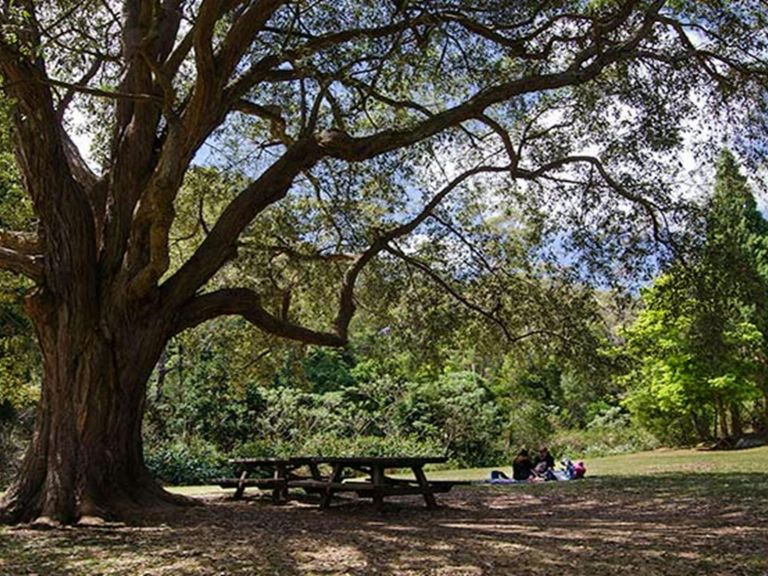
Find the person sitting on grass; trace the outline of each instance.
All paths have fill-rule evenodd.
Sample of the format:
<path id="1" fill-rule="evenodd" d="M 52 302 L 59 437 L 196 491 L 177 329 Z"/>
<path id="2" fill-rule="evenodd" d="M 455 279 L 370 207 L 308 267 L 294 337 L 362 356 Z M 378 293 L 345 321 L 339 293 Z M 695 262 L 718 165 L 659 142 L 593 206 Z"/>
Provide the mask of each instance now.
<path id="1" fill-rule="evenodd" d="M 535 473 L 539 476 L 547 476 L 547 471 L 552 471 L 555 467 L 555 462 L 554 458 L 546 446 L 541 446 L 539 449 L 538 454 L 534 457 L 532 462 Z"/>
<path id="2" fill-rule="evenodd" d="M 533 464 L 529 456 L 528 450 L 524 448 L 515 456 L 512 464 L 513 472 L 513 477 L 511 480 L 503 471 L 495 470 L 491 472 L 491 481 L 496 481 L 503 484 L 505 480 L 511 481 L 538 481 L 540 480 L 533 470 Z"/>
<path id="3" fill-rule="evenodd" d="M 566 479 L 570 480 L 579 479 L 583 478 L 586 473 L 586 468 L 584 462 L 580 460 L 574 464 L 569 458 L 562 459 L 562 463 L 565 468 Z"/>
<path id="4" fill-rule="evenodd" d="M 512 465 L 513 469 L 513 478 L 518 481 L 525 480 L 532 480 L 537 477 L 536 473 L 534 471 L 534 466 L 529 456 L 528 449 L 522 448 L 513 461 Z"/>

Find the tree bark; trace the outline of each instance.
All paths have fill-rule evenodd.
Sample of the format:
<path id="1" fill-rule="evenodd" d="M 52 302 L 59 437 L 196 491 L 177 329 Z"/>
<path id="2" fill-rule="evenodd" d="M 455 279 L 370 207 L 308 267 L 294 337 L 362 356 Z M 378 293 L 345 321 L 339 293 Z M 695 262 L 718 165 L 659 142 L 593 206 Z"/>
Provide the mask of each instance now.
<path id="1" fill-rule="evenodd" d="M 705 442 L 711 439 L 712 437 L 710 429 L 710 422 L 705 412 L 698 412 L 694 410 L 691 413 L 691 421 L 696 434 L 696 436 L 699 442 Z"/>
<path id="2" fill-rule="evenodd" d="M 741 408 L 738 403 L 732 402 L 730 406 L 731 420 L 731 429 L 734 439 L 740 438 L 743 434 L 743 424 L 741 412 Z"/>
<path id="3" fill-rule="evenodd" d="M 730 437 L 726 407 L 724 402 L 720 397 L 716 401 L 720 432 L 720 437 L 723 441 Z"/>
<path id="4" fill-rule="evenodd" d="M 7 523 L 31 522 L 46 525 L 66 524 L 96 518 L 109 520 L 124 517 L 134 508 L 184 502 L 183 498 L 166 493 L 152 478 L 144 464 L 141 432 L 147 380 L 162 351 L 166 337 L 164 322 L 144 321 L 127 314 L 111 314 L 109 318 L 84 323 L 76 321 L 78 314 L 63 302 L 51 302 L 41 291 L 28 300 L 28 310 L 35 323 L 44 363 L 44 378 L 35 431 L 16 483 L 8 491 L 0 509 L 0 520 Z"/>

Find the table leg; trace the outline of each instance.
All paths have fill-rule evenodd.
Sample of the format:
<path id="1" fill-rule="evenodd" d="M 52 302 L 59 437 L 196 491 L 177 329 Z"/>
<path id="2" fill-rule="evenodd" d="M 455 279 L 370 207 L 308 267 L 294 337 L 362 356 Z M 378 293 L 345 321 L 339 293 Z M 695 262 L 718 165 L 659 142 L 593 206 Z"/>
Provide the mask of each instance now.
<path id="1" fill-rule="evenodd" d="M 420 465 L 414 465 L 412 469 L 417 481 L 423 492 L 424 498 L 428 509 L 435 509 L 437 506 L 432 490 Z"/>
<path id="2" fill-rule="evenodd" d="M 234 495 L 234 499 L 238 499 L 242 498 L 245 488 L 245 481 L 248 475 L 248 470 L 243 470 L 240 476 L 238 484 Z"/>
<path id="3" fill-rule="evenodd" d="M 273 504 L 282 504 L 288 502 L 287 475 L 286 465 L 278 462 L 275 466 L 273 478 L 277 483 L 273 486 L 272 495 Z"/>
<path id="4" fill-rule="evenodd" d="M 383 466 L 373 465 L 371 472 L 371 477 L 374 488 L 373 497 L 373 501 L 375 508 L 379 511 L 383 511 L 383 494 L 377 489 L 384 487 L 386 483 L 386 479 Z"/>
<path id="5" fill-rule="evenodd" d="M 333 467 L 333 472 L 330 476 L 327 485 L 325 493 L 321 502 L 320 507 L 324 509 L 329 507 L 330 505 L 334 490 L 332 484 L 340 482 L 342 478 L 343 466 L 342 464 L 336 463 Z"/>

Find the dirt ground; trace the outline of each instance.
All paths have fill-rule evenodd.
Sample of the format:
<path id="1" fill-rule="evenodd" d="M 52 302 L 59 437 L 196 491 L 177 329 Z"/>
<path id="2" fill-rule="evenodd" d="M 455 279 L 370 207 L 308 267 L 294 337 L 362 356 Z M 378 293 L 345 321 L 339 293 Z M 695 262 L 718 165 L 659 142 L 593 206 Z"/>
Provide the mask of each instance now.
<path id="1" fill-rule="evenodd" d="M 768 575 L 768 480 L 764 473 L 738 476 L 701 474 L 638 478 L 591 479 L 577 482 L 531 486 L 468 486 L 439 497 L 440 509 L 428 512 L 417 497 L 389 501 L 383 514 L 376 511 L 368 501 L 344 500 L 325 512 L 318 509 L 315 501 L 301 500 L 274 507 L 265 497 L 235 501 L 219 496 L 205 496 L 205 505 L 181 510 L 149 512 L 123 526 L 65 529 L 42 532 L 21 528 L 0 530 L 0 574 L 5 576 L 114 575 L 348 575 L 373 574 L 398 575 L 664 575 Z"/>

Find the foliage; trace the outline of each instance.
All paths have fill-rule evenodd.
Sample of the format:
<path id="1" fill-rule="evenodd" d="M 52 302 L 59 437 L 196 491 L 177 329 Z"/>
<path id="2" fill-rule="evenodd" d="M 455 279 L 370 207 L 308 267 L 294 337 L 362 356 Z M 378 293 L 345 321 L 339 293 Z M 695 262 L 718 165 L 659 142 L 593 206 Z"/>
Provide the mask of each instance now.
<path id="1" fill-rule="evenodd" d="M 587 280 L 613 285 L 628 274 L 653 271 L 658 260 L 646 258 L 660 231 L 660 213 L 678 206 L 672 185 L 685 129 L 691 119 L 722 110 L 747 121 L 723 123 L 729 134 L 765 128 L 753 114 L 764 106 L 766 24 L 761 10 L 736 2 L 358 2 L 127 2 L 119 15 L 111 2 L 9 2 L 0 11 L 0 70 L 22 176 L 3 188 L 2 207 L 20 202 L 0 248 L 0 266 L 25 276 L 34 303 L 48 386 L 39 422 L 62 428 L 35 437 L 34 455 L 45 465 L 29 466 L 3 517 L 73 522 L 79 512 L 73 502 L 92 503 L 91 487 L 108 485 L 138 501 L 147 484 L 137 448 L 147 381 L 154 365 L 145 435 L 167 443 L 204 441 L 227 453 L 257 438 L 295 448 L 316 437 L 336 442 L 379 437 L 439 446 L 461 463 L 490 460 L 513 444 L 546 438 L 561 426 L 587 426 L 594 406 L 617 403 L 603 368 L 587 367 L 608 338 Z M 767 316 L 754 299 L 691 321 L 719 366 L 706 375 L 721 405 L 728 398 L 735 423 Z M 19 326 L 0 353 L 23 361 L 0 365 L 7 404 L 30 404 L 36 367 L 27 348 L 29 326 Z M 77 131 L 90 133 L 92 157 L 86 158 L 69 136 Z M 695 327 L 712 327 L 724 311 L 729 321 L 713 340 Z M 64 494 L 47 494 L 63 467 L 76 479 L 59 483 Z M 73 471 L 83 461 L 111 479 L 86 477 Z M 715 225 L 706 245 L 717 247 L 721 233 Z M 348 347 L 340 353 L 321 351 L 308 345 Z M 158 462 L 188 461 L 180 450 Z M 9 315 L 18 316 L 18 299 L 8 303 Z"/>
<path id="2" fill-rule="evenodd" d="M 632 368 L 625 380 L 631 388 L 626 404 L 640 421 L 666 441 L 683 442 L 741 435 L 744 407 L 751 409 L 758 427 L 765 426 L 768 406 L 761 406 L 759 400 L 766 392 L 766 337 L 768 333 L 768 277 L 765 273 L 768 224 L 756 208 L 754 199 L 731 154 L 724 151 L 718 164 L 714 193 L 708 202 L 704 216 L 705 232 L 688 265 L 680 263 L 643 293 L 644 309 L 626 334 L 625 352 L 632 360 Z"/>
<path id="3" fill-rule="evenodd" d="M 31 434 L 34 408 L 39 395 L 40 367 L 40 356 L 34 337 L 31 323 L 23 310 L 23 298 L 31 283 L 25 278 L 0 270 L 0 486 L 4 486 L 19 469 L 22 453 Z M 33 226 L 32 212 L 29 199 L 23 191 L 11 148 L 9 124 L 9 101 L 0 98 L 0 229 L 28 230 Z"/>
<path id="4" fill-rule="evenodd" d="M 224 457 L 213 444 L 197 438 L 184 441 L 177 441 L 147 448 L 145 452 L 145 457 L 148 467 L 157 479 L 164 483 L 172 485 L 205 484 L 211 482 L 214 478 L 229 476 L 229 471 Z"/>
<path id="5" fill-rule="evenodd" d="M 644 427 L 631 423 L 629 413 L 618 406 L 607 406 L 604 412 L 598 413 L 586 428 L 578 428 L 558 430 L 549 438 L 548 443 L 552 452 L 558 454 L 592 458 L 609 455 L 639 452 L 658 448 L 660 444 L 658 438 Z"/>
<path id="6" fill-rule="evenodd" d="M 9 423 L 17 412 L 27 410 L 34 405 L 38 393 L 36 385 L 39 379 L 39 354 L 32 335 L 32 325 L 22 309 L 23 297 L 30 284 L 26 279 L 0 270 L 0 427 Z M 0 230 L 7 229 L 26 230 L 32 225 L 32 214 L 29 198 L 24 194 L 11 150 L 8 102 L 0 98 Z"/>

